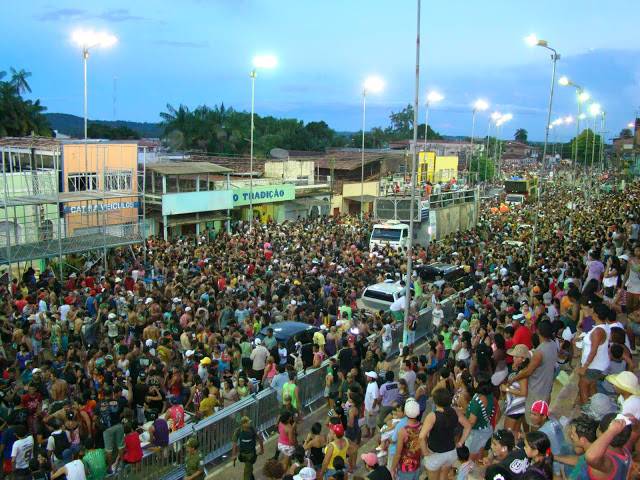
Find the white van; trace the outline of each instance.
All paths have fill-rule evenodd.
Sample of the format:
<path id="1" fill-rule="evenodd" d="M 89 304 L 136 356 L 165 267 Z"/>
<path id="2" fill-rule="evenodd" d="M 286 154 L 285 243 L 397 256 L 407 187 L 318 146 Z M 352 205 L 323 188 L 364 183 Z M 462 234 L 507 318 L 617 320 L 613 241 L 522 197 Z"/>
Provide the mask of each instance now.
<path id="1" fill-rule="evenodd" d="M 387 280 L 387 281 L 369 286 L 364 291 L 360 299 L 363 307 L 376 312 L 380 310 L 388 311 L 391 305 L 400 298 L 405 295 L 406 288 L 400 285 L 400 281 Z"/>
<path id="2" fill-rule="evenodd" d="M 519 205 L 524 204 L 526 199 L 525 195 L 519 194 L 507 194 L 505 198 L 505 203 L 508 204 L 512 204 Z"/>
<path id="3" fill-rule="evenodd" d="M 409 226 L 398 221 L 391 220 L 381 224 L 374 224 L 369 243 L 370 250 L 373 250 L 377 246 L 389 246 L 395 250 L 406 251 L 409 241 Z"/>

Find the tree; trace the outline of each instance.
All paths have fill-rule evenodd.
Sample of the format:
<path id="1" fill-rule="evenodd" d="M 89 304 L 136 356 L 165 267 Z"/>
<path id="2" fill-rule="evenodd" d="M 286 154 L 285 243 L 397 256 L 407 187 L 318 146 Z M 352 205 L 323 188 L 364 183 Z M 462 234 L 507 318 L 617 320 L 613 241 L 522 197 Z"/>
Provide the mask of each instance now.
<path id="1" fill-rule="evenodd" d="M 90 138 L 98 138 L 114 140 L 132 140 L 139 139 L 140 135 L 135 131 L 128 127 L 124 126 L 114 126 L 114 127 L 104 124 L 96 122 L 89 122 L 87 130 L 88 136 Z"/>
<path id="2" fill-rule="evenodd" d="M 26 80 L 31 74 L 23 70 L 17 70 L 11 68 L 12 75 L 8 81 L 1 81 L 6 76 L 6 72 L 0 72 L 0 136 L 24 136 L 33 134 L 38 135 L 48 136 L 52 133 L 47 120 L 43 114 L 46 108 L 40 104 L 40 100 L 25 100 L 21 95 L 23 91 L 32 92 Z"/>
<path id="3" fill-rule="evenodd" d="M 484 181 L 488 179 L 493 179 L 495 174 L 495 165 L 492 159 L 487 157 L 483 154 L 478 156 L 477 156 L 471 160 L 469 168 L 469 172 L 477 172 L 480 181 Z"/>
<path id="4" fill-rule="evenodd" d="M 390 114 L 391 128 L 387 131 L 394 136 L 401 138 L 408 138 L 412 133 L 413 128 L 414 112 L 413 106 L 409 103 L 404 109 L 399 112 L 393 112 Z"/>
<path id="5" fill-rule="evenodd" d="M 526 129 L 520 128 L 518 129 L 517 129 L 514 135 L 514 139 L 519 142 L 523 143 L 527 143 L 528 137 L 528 133 Z"/>
<path id="6" fill-rule="evenodd" d="M 577 159 L 578 163 L 585 164 L 585 163 L 590 166 L 598 162 L 599 158 L 600 146 L 602 139 L 600 135 L 595 135 L 595 149 L 593 145 L 594 139 L 594 132 L 590 129 L 586 129 L 581 132 L 577 138 Z M 576 138 L 574 137 L 570 143 L 573 152 L 575 152 Z"/>
<path id="7" fill-rule="evenodd" d="M 620 138 L 633 138 L 633 133 L 631 129 L 629 128 L 623 128 L 620 132 Z"/>

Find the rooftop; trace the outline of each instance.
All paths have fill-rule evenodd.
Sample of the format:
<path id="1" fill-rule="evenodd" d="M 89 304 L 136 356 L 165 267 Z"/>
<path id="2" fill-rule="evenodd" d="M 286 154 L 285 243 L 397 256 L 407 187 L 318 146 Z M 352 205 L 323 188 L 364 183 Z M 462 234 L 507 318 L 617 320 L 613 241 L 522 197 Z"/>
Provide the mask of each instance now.
<path id="1" fill-rule="evenodd" d="M 146 170 L 150 170 L 162 175 L 182 175 L 205 174 L 212 174 L 231 173 L 231 170 L 220 165 L 208 162 L 202 162 L 198 161 L 192 162 L 188 162 L 178 161 L 180 162 L 157 163 L 146 166 Z"/>
<path id="2" fill-rule="evenodd" d="M 28 137 L 4 137 L 0 138 L 0 148 L 5 147 L 20 149 L 34 149 L 42 151 L 52 151 L 59 150 L 60 146 L 66 144 L 84 144 L 85 140 L 73 139 L 63 139 L 47 137 L 30 136 Z M 88 139 L 87 144 L 137 144 L 138 142 L 134 140 L 114 140 Z"/>
<path id="3" fill-rule="evenodd" d="M 327 154 L 322 157 L 315 158 L 316 166 L 321 169 L 332 169 L 342 171 L 352 171 L 362 167 L 362 154 L 359 152 L 352 152 L 336 151 Z M 369 152 L 364 152 L 364 164 L 380 163 L 386 160 L 398 160 L 398 155 L 393 153 Z M 291 159 L 296 161 L 296 158 Z"/>

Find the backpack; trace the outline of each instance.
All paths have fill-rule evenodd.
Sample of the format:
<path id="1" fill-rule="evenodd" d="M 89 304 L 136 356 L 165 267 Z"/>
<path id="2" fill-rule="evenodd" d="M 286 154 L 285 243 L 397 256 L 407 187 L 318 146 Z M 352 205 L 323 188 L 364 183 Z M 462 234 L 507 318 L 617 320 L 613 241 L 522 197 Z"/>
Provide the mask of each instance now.
<path id="1" fill-rule="evenodd" d="M 71 444 L 68 437 L 66 431 L 55 433 L 51 435 L 54 441 L 54 453 L 57 459 L 63 459 L 63 452 L 71 447 Z"/>
<path id="2" fill-rule="evenodd" d="M 250 455 L 254 455 L 256 451 L 256 434 L 255 429 L 251 428 L 248 430 L 244 430 L 240 429 L 237 438 L 237 442 L 239 449 L 239 454 Z"/>

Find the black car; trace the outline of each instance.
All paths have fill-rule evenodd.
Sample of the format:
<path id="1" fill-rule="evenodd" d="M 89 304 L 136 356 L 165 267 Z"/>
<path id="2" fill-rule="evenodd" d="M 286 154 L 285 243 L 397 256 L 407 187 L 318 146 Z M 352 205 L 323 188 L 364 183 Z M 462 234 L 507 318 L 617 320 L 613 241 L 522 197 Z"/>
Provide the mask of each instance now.
<path id="1" fill-rule="evenodd" d="M 295 344 L 299 341 L 302 345 L 302 360 L 305 367 L 310 367 L 313 362 L 313 336 L 320 328 L 302 322 L 290 321 L 284 321 L 275 323 L 263 328 L 256 336 L 262 340 L 266 336 L 269 328 L 273 328 L 274 336 L 279 344 L 281 341 L 285 346 L 289 355 L 296 352 Z M 293 359 L 289 356 L 288 363 L 293 363 Z"/>
<path id="2" fill-rule="evenodd" d="M 465 272 L 463 267 L 455 265 L 436 262 L 431 264 L 418 266 L 416 267 L 416 271 L 420 278 L 423 282 L 433 284 L 440 288 L 445 283 L 454 283 L 464 282 L 465 286 L 468 286 L 472 281 L 471 277 Z"/>

